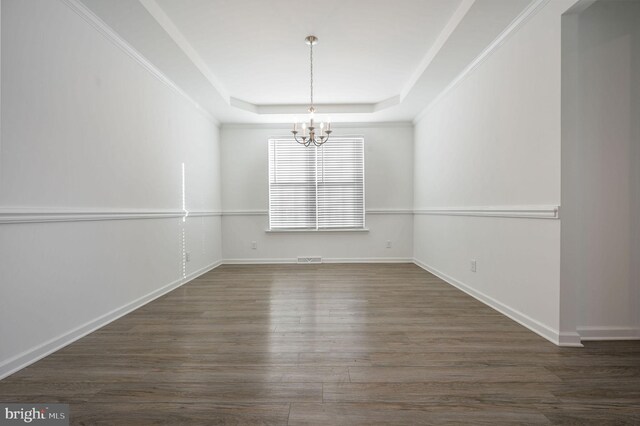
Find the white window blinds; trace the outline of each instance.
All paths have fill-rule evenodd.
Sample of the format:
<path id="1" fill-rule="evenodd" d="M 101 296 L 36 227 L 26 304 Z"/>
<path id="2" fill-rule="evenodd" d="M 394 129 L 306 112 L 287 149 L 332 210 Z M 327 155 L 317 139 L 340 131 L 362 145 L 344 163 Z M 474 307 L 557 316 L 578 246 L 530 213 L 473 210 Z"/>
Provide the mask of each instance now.
<path id="1" fill-rule="evenodd" d="M 343 138 L 332 138 L 320 147 L 305 147 L 290 139 L 269 139 L 269 207 L 270 229 L 339 229 L 364 228 L 364 138 Z"/>

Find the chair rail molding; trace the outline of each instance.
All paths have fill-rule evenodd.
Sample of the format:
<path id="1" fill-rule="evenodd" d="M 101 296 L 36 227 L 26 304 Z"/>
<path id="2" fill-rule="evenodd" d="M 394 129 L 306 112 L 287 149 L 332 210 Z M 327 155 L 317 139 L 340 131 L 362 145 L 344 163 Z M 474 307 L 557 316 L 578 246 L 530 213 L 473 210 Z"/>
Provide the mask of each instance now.
<path id="1" fill-rule="evenodd" d="M 377 215 L 410 215 L 414 214 L 414 210 L 410 208 L 389 209 L 375 208 L 368 208 L 364 210 L 366 214 Z M 261 216 L 270 214 L 268 210 L 222 210 L 222 216 Z"/>
<path id="2" fill-rule="evenodd" d="M 221 216 L 221 211 L 205 210 L 187 211 L 177 210 L 125 209 L 120 209 L 116 210 L 108 209 L 68 209 L 0 208 L 0 224 L 36 223 L 94 221 L 145 219 L 180 218 L 189 217 L 206 217 Z"/>
<path id="3" fill-rule="evenodd" d="M 414 215 L 432 215 L 463 216 L 496 217 L 515 218 L 544 219 L 560 219 L 560 206 L 554 205 L 512 205 L 508 206 L 480 206 L 458 207 L 431 207 L 415 209 Z"/>
<path id="4" fill-rule="evenodd" d="M 177 209 L 73 209 L 2 207 L 0 211 L 0 224 L 31 223 L 62 222 L 145 219 L 196 217 L 231 216 L 268 216 L 268 210 L 201 210 L 185 211 Z M 530 205 L 528 206 L 492 206 L 470 207 L 433 207 L 417 209 L 366 209 L 366 215 L 430 215 L 463 216 L 496 217 L 540 219 L 560 219 L 560 206 L 540 206 Z"/>

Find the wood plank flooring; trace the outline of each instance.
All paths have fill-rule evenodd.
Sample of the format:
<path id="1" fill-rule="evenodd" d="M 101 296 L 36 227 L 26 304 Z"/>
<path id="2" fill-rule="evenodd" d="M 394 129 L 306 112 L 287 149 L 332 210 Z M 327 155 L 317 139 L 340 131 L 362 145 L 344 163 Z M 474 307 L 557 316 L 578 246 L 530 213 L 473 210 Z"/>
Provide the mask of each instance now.
<path id="1" fill-rule="evenodd" d="M 423 270 L 411 264 L 222 266 L 0 382 L 0 402 L 58 402 L 70 404 L 72 425 L 223 424 L 326 425 L 427 424 L 640 424 L 640 341 L 586 343 L 584 348 L 559 348 Z"/>

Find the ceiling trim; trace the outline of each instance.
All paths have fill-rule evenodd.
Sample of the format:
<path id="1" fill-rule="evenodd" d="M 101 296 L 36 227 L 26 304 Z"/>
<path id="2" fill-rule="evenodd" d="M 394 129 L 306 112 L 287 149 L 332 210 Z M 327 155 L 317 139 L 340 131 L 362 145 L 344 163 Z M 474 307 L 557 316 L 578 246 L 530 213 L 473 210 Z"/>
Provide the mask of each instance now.
<path id="1" fill-rule="evenodd" d="M 534 16 L 539 11 L 545 7 L 550 0 L 535 0 L 516 17 L 488 46 L 455 78 L 420 112 L 414 118 L 413 123 L 416 124 L 423 119 L 434 106 L 439 102 L 454 88 L 470 74 L 474 70 L 479 66 L 495 51 L 513 34 L 525 23 Z"/>
<path id="2" fill-rule="evenodd" d="M 203 75 L 226 102 L 229 103 L 230 95 L 221 82 L 209 68 L 203 59 L 191 45 L 186 38 L 155 0 L 138 0 L 149 13 L 158 23 L 185 54 L 189 59 Z"/>
<path id="3" fill-rule="evenodd" d="M 371 113 L 400 104 L 400 96 L 398 95 L 376 103 L 372 103 L 314 104 L 323 114 L 332 113 Z M 230 106 L 245 110 L 257 114 L 304 114 L 308 113 L 309 104 L 253 104 L 231 96 L 229 103 Z"/>
<path id="4" fill-rule="evenodd" d="M 231 106 L 261 115 L 266 114 L 308 114 L 309 104 L 254 104 L 241 100 L 237 98 L 231 97 L 230 102 Z M 375 111 L 375 104 L 371 103 L 366 103 L 362 104 L 315 104 L 316 109 L 324 113 L 370 113 Z"/>
<path id="5" fill-rule="evenodd" d="M 142 5 L 203 75 L 229 106 L 259 115 L 282 114 L 305 114 L 308 110 L 308 105 L 298 104 L 256 104 L 231 96 L 220 80 L 214 74 L 200 55 L 158 3 L 154 0 L 138 0 Z M 358 113 L 371 114 L 400 104 L 411 91 L 449 38 L 474 4 L 476 0 L 463 0 L 449 19 L 433 44 L 414 72 L 398 94 L 378 102 L 368 103 L 318 104 L 323 113 L 347 114 Z"/>
<path id="6" fill-rule="evenodd" d="M 404 127 L 413 128 L 414 124 L 410 121 L 391 121 L 387 122 L 332 122 L 332 128 L 345 129 L 372 128 L 399 128 Z M 276 129 L 285 131 L 289 131 L 291 128 L 291 123 L 238 123 L 226 122 L 221 124 L 221 129 Z"/>
<path id="7" fill-rule="evenodd" d="M 404 99 L 421 77 L 442 48 L 451 35 L 458 26 L 472 6 L 476 0 L 463 0 L 448 21 L 433 44 L 429 49 L 417 68 L 404 86 L 399 96 L 400 100 Z"/>
<path id="8" fill-rule="evenodd" d="M 569 8 L 567 10 L 564 14 L 567 15 L 579 14 L 586 10 L 588 8 L 598 0 L 576 0 L 574 4 Z"/>
<path id="9" fill-rule="evenodd" d="M 184 98 L 192 104 L 201 114 L 219 128 L 220 122 L 211 114 L 163 73 L 127 42 L 99 17 L 78 0 L 58 0 L 68 7 L 115 46 L 125 53 L 160 81 L 176 93 Z"/>
<path id="10" fill-rule="evenodd" d="M 455 78 L 449 82 L 441 81 L 429 93 L 429 99 L 418 99 L 424 88 L 423 81 L 440 56 L 448 52 L 452 38 L 466 27 L 467 18 L 472 19 L 471 12 L 484 3 L 474 0 L 461 0 L 451 14 L 438 22 L 444 24 L 437 36 L 408 78 L 403 82 L 396 95 L 376 102 L 328 103 L 316 105 L 325 114 L 334 114 L 348 120 L 350 113 L 355 121 L 387 117 L 392 121 L 401 117 L 414 123 L 420 121 L 434 105 L 443 98 L 507 39 L 507 37 L 550 0 L 529 0 L 524 12 L 520 7 L 512 12 L 522 11 L 497 37 L 474 58 L 472 51 L 478 52 L 490 38 L 483 39 L 483 46 L 478 44 L 466 53 L 466 61 L 475 58 L 466 67 L 461 62 L 456 68 L 464 67 L 460 73 L 450 72 Z M 198 78 L 198 84 L 208 92 L 212 89 L 215 105 L 210 113 L 195 101 L 200 95 L 196 93 L 187 94 L 131 46 L 79 0 L 59 0 L 67 4 L 76 5 L 73 9 L 85 9 L 96 19 L 87 19 L 95 26 L 95 21 L 103 22 L 98 28 L 107 28 L 103 33 L 155 75 L 188 99 L 215 122 L 270 121 L 274 122 L 289 121 L 284 117 L 307 114 L 308 105 L 301 103 L 263 104 L 253 103 L 232 96 L 214 73 L 215 63 L 207 63 L 178 26 L 157 0 L 138 0 L 139 13 L 148 14 L 146 21 L 154 31 L 164 31 L 167 37 L 164 42 L 179 56 L 182 66 L 191 67 L 190 73 L 196 72 L 202 75 L 189 74 Z M 495 28 L 493 34 L 503 28 L 508 18 L 500 22 L 502 28 Z M 216 119 L 219 111 L 222 115 L 222 120 Z M 190 90 L 198 90 L 187 85 Z"/>

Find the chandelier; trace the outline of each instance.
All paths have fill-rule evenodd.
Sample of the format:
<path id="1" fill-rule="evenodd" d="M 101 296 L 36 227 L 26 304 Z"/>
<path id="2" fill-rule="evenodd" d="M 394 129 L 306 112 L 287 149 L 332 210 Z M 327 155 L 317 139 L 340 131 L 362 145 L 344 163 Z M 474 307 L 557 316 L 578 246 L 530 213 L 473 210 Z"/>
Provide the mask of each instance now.
<path id="1" fill-rule="evenodd" d="M 297 125 L 294 121 L 292 133 L 296 142 L 308 147 L 313 143 L 316 146 L 320 146 L 326 142 L 332 132 L 330 122 L 327 123 L 327 126 L 325 130 L 325 123 L 321 121 L 319 133 L 316 133 L 316 129 L 314 119 L 315 110 L 313 100 L 313 46 L 317 43 L 318 38 L 312 35 L 305 38 L 306 44 L 310 46 L 310 92 L 309 123 L 304 122 L 301 124 L 302 132 L 299 139 Z"/>

